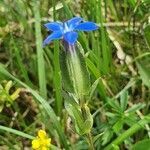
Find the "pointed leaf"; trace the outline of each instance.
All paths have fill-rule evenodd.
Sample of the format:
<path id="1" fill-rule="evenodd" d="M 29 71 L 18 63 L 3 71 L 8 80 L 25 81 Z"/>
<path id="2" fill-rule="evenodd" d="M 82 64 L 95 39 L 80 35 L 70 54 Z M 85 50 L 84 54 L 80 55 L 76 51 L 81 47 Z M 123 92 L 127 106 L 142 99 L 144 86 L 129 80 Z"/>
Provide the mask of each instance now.
<path id="1" fill-rule="evenodd" d="M 121 118 L 114 124 L 113 129 L 115 132 L 116 133 L 120 132 L 121 128 L 122 130 L 123 124 L 123 118 Z"/>
<path id="2" fill-rule="evenodd" d="M 92 85 L 90 89 L 90 98 L 88 99 L 91 99 L 99 83 L 100 79 L 99 77 Z"/>
<path id="3" fill-rule="evenodd" d="M 73 105 L 74 107 L 78 107 L 79 106 L 77 102 L 77 98 L 72 94 L 68 92 L 63 91 L 63 93 L 62 93 L 64 98 L 67 103 Z"/>
<path id="4" fill-rule="evenodd" d="M 132 113 L 145 107 L 147 105 L 140 103 L 136 104 L 135 104 L 130 108 L 125 111 L 127 113 Z"/>
<path id="5" fill-rule="evenodd" d="M 87 134 L 89 133 L 93 125 L 93 118 L 90 112 L 90 110 L 85 104 L 84 109 L 85 107 L 85 110 L 84 114 L 85 112 L 85 117 L 86 119 L 83 125 L 82 126 L 81 130 L 82 134 L 82 135 Z"/>
<path id="6" fill-rule="evenodd" d="M 122 92 L 121 95 L 120 100 L 120 104 L 123 112 L 124 111 L 125 111 L 127 106 L 128 100 L 128 92 L 126 90 Z"/>
<path id="7" fill-rule="evenodd" d="M 114 99 L 107 98 L 107 101 L 110 106 L 111 106 L 113 110 L 119 113 L 123 111 L 121 109 L 118 102 Z"/>

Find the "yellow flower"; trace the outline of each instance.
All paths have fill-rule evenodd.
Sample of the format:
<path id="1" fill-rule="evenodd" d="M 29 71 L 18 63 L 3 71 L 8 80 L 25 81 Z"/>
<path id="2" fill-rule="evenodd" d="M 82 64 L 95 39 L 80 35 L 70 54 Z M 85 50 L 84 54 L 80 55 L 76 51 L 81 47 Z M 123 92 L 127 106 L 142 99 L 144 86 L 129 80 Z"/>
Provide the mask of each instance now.
<path id="1" fill-rule="evenodd" d="M 44 130 L 40 130 L 38 131 L 38 135 L 32 142 L 32 149 L 35 150 L 49 150 L 51 142 L 51 139 L 47 137 L 46 132 Z"/>

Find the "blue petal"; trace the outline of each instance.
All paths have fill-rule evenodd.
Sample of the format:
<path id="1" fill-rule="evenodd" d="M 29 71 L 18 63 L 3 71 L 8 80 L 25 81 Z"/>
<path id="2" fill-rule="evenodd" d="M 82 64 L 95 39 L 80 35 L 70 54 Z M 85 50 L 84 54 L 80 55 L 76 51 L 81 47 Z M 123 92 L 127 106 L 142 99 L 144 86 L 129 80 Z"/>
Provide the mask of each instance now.
<path id="1" fill-rule="evenodd" d="M 66 22 L 69 27 L 73 29 L 72 30 L 82 21 L 83 21 L 83 18 L 79 17 L 75 17 L 71 19 Z"/>
<path id="2" fill-rule="evenodd" d="M 78 35 L 77 33 L 72 31 L 73 32 L 68 32 L 64 34 L 64 40 L 68 42 L 68 43 L 72 45 L 77 41 Z"/>
<path id="3" fill-rule="evenodd" d="M 86 31 L 90 31 L 95 30 L 99 28 L 95 23 L 91 22 L 86 22 L 82 23 L 75 27 L 75 30 Z"/>
<path id="4" fill-rule="evenodd" d="M 62 37 L 62 32 L 58 31 L 53 32 L 51 35 L 50 35 L 44 40 L 43 45 L 44 47 L 47 43 L 48 45 L 52 40 L 59 39 Z"/>
<path id="5" fill-rule="evenodd" d="M 62 30 L 63 28 L 62 23 L 54 22 L 50 23 L 47 23 L 43 25 L 49 30 L 54 31 Z"/>

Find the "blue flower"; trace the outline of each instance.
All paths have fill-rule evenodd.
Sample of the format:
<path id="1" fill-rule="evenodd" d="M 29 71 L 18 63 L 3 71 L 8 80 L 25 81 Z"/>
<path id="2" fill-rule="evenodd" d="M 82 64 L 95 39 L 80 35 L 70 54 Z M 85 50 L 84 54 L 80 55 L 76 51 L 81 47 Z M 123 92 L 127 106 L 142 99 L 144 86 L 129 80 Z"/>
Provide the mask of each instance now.
<path id="1" fill-rule="evenodd" d="M 65 40 L 68 44 L 72 45 L 76 42 L 78 37 L 78 33 L 75 31 L 90 31 L 98 29 L 98 27 L 95 23 L 91 22 L 83 22 L 83 18 L 79 17 L 75 17 L 63 23 L 61 22 L 56 22 L 46 23 L 44 26 L 50 31 L 52 31 L 52 34 L 51 34 L 44 40 L 43 45 L 49 44 L 52 40 L 61 39 Z"/>

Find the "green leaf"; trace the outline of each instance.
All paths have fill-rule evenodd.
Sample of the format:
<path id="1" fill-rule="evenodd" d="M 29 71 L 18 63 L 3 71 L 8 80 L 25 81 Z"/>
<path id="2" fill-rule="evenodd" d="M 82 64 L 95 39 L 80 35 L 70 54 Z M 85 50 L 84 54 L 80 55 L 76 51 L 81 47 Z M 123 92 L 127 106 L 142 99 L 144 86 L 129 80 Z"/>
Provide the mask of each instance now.
<path id="1" fill-rule="evenodd" d="M 145 107 L 145 104 L 139 103 L 137 104 L 135 104 L 130 108 L 125 111 L 127 113 L 132 113 L 136 111 Z"/>
<path id="2" fill-rule="evenodd" d="M 13 85 L 13 82 L 11 80 L 7 82 L 5 86 L 5 89 L 8 94 L 10 90 Z"/>
<path id="3" fill-rule="evenodd" d="M 100 139 L 102 137 L 103 133 L 101 133 L 99 134 L 95 136 L 94 135 L 93 142 L 94 143 Z"/>
<path id="4" fill-rule="evenodd" d="M 125 111 L 127 106 L 128 100 L 128 92 L 126 90 L 122 92 L 120 98 L 120 104 L 123 111 Z"/>
<path id="5" fill-rule="evenodd" d="M 134 0 L 128 0 L 129 4 L 130 3 L 134 8 L 136 4 L 136 1 Z"/>
<path id="6" fill-rule="evenodd" d="M 124 118 L 120 118 L 115 124 L 113 127 L 113 129 L 115 132 L 116 133 L 117 133 L 122 129 L 124 120 L 122 119 Z"/>
<path id="7" fill-rule="evenodd" d="M 89 133 L 91 129 L 93 124 L 93 120 L 91 119 L 87 119 L 84 123 L 81 129 L 80 134 L 83 135 Z"/>
<path id="8" fill-rule="evenodd" d="M 149 124 L 150 122 L 150 115 L 148 115 L 144 117 L 144 118 L 137 122 L 124 132 L 118 137 L 110 143 L 103 149 L 106 150 L 111 150 L 113 143 L 115 145 L 119 145 L 120 144 L 135 133 L 139 131 L 140 130 L 142 130 L 142 127 L 143 129 L 145 124 Z"/>
<path id="9" fill-rule="evenodd" d="M 110 141 L 113 135 L 113 130 L 110 129 L 112 128 L 109 128 L 105 130 L 103 135 L 102 138 L 102 142 L 103 140 L 102 145 L 104 145 Z"/>
<path id="10" fill-rule="evenodd" d="M 70 102 L 69 104 L 68 101 L 65 101 L 65 107 L 68 113 L 71 117 L 73 122 L 74 122 L 74 124 L 76 131 L 79 135 L 83 135 L 89 133 L 93 125 L 93 118 L 90 112 L 90 109 L 86 106 L 84 106 L 84 116 L 83 118 L 83 113 L 82 113 L 80 108 L 78 104 L 78 106 L 73 104 L 73 106 Z"/>
<path id="11" fill-rule="evenodd" d="M 77 98 L 72 94 L 68 92 L 63 91 L 62 93 L 64 98 L 67 103 L 73 105 L 74 107 L 78 107 L 79 105 L 77 102 Z"/>
<path id="12" fill-rule="evenodd" d="M 99 83 L 100 79 L 99 77 L 92 85 L 90 89 L 90 95 L 89 99 L 91 99 Z"/>
<path id="13" fill-rule="evenodd" d="M 85 121 L 81 129 L 82 135 L 84 134 L 88 134 L 90 131 L 93 125 L 93 118 L 90 112 L 90 108 L 89 110 L 88 106 L 85 105 L 84 107 L 86 120 Z"/>
<path id="14" fill-rule="evenodd" d="M 109 112 L 105 112 L 105 115 L 111 118 L 113 118 L 117 115 L 116 114 Z"/>
<path id="15" fill-rule="evenodd" d="M 33 11 L 35 18 L 35 29 L 36 45 L 37 54 L 38 70 L 38 77 L 39 81 L 40 95 L 46 99 L 47 97 L 46 79 L 46 75 L 44 58 L 42 46 L 42 41 L 41 26 L 41 20 L 40 11 L 39 7 L 40 9 L 40 5 L 39 1 L 34 1 L 33 10 Z"/>
<path id="16" fill-rule="evenodd" d="M 35 137 L 20 131 L 19 131 L 15 129 L 10 128 L 3 126 L 0 125 L 0 130 L 4 130 L 3 131 L 12 133 L 29 139 L 34 139 Z"/>
<path id="17" fill-rule="evenodd" d="M 120 107 L 118 102 L 114 99 L 107 98 L 107 100 L 108 104 L 112 107 L 114 111 L 118 112 L 122 112 L 121 108 Z"/>
<path id="18" fill-rule="evenodd" d="M 125 116 L 124 123 L 131 127 L 133 125 L 137 122 L 137 117 L 136 113 L 132 113 L 132 114 L 127 115 L 129 114 L 126 115 L 125 113 Z"/>
<path id="19" fill-rule="evenodd" d="M 86 58 L 86 63 L 88 67 L 91 74 L 94 75 L 95 79 L 97 79 L 101 76 L 100 71 L 101 70 L 97 69 L 93 62 L 88 58 Z M 106 94 L 105 88 L 102 81 L 102 80 L 99 80 L 98 91 L 100 95 L 104 100 L 106 96 Z"/>
<path id="20" fill-rule="evenodd" d="M 86 97 L 87 97 L 89 93 L 90 83 L 89 73 L 88 73 L 87 69 L 83 55 L 82 56 L 83 51 L 82 47 L 78 44 L 71 46 L 66 43 L 64 45 L 64 50 L 62 50 L 61 56 L 60 58 L 62 74 L 62 79 L 64 84 L 63 85 L 65 90 L 66 90 L 73 93 L 74 92 L 78 98 L 78 99 L 83 100 L 85 96 Z M 72 86 L 73 84 L 73 88 Z"/>
<path id="21" fill-rule="evenodd" d="M 132 150 L 150 150 L 150 139 L 147 139 L 140 141 L 133 145 Z"/>
<path id="22" fill-rule="evenodd" d="M 150 48 L 150 25 L 147 25 L 144 30 L 145 38 L 148 45 Z"/>
<path id="23" fill-rule="evenodd" d="M 150 88 L 150 68 L 148 64 L 149 64 L 148 62 L 147 67 L 144 63 L 143 61 L 143 64 L 138 62 L 136 63 L 139 71 L 139 73 L 143 82 L 146 86 Z"/>
<path id="24" fill-rule="evenodd" d="M 84 122 L 82 116 L 79 106 L 78 107 L 74 107 L 76 106 L 70 104 L 65 101 L 65 107 L 72 120 L 74 124 L 74 126 L 76 130 L 77 133 L 81 135 L 82 135 L 82 129 L 81 131 Z"/>
<path id="25" fill-rule="evenodd" d="M 51 144 L 50 149 L 53 150 L 60 150 L 60 148 L 58 148 L 54 145 Z"/>
<path id="26" fill-rule="evenodd" d="M 118 145 L 113 144 L 112 147 L 113 147 L 112 150 L 120 150 Z"/>

